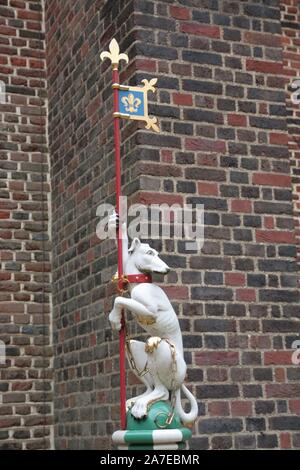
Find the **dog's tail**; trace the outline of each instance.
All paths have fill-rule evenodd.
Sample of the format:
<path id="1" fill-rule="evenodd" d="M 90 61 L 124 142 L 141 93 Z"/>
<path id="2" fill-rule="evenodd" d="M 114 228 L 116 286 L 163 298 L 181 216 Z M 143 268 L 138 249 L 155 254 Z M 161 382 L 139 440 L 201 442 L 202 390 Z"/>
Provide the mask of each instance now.
<path id="1" fill-rule="evenodd" d="M 196 419 L 198 415 L 198 405 L 196 400 L 192 393 L 189 391 L 185 385 L 183 385 L 175 392 L 176 394 L 176 398 L 175 409 L 178 413 L 181 419 L 184 424 L 193 424 Z M 189 400 L 191 407 L 190 411 L 187 413 L 184 411 L 181 402 L 181 389 L 188 400 Z"/>

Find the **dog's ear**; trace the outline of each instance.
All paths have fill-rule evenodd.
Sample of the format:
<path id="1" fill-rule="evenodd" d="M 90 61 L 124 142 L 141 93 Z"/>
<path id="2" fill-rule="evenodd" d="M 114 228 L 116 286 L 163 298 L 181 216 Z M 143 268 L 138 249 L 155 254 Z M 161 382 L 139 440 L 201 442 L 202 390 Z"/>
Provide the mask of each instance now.
<path id="1" fill-rule="evenodd" d="M 130 253 L 134 252 L 141 244 L 141 242 L 138 238 L 134 238 L 128 251 Z"/>

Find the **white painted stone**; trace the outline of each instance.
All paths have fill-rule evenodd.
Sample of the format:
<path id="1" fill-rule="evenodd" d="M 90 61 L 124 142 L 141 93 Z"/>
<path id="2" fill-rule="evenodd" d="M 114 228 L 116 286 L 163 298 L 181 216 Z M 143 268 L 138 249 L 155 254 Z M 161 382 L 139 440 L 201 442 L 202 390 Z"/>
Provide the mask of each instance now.
<path id="1" fill-rule="evenodd" d="M 109 316 L 112 328 L 119 331 L 121 327 L 121 315 L 122 309 L 129 310 L 135 319 L 150 336 L 146 343 L 134 340 L 130 342 L 130 347 L 137 370 L 133 370 L 146 387 L 146 391 L 141 395 L 130 399 L 127 404 L 135 418 L 140 419 L 147 416 L 147 407 L 152 402 L 169 399 L 169 392 L 173 391 L 176 397 L 175 408 L 184 423 L 192 423 L 196 420 L 198 413 L 198 407 L 196 399 L 183 383 L 186 373 L 186 364 L 184 360 L 182 338 L 181 332 L 177 316 L 166 294 L 160 287 L 153 283 L 136 283 L 129 285 L 130 299 L 123 296 L 116 297 L 113 308 Z M 158 252 L 135 237 L 129 249 L 126 224 L 122 224 L 123 267 L 125 275 L 157 273 L 165 274 L 169 272 L 169 268 L 165 262 L 160 259 Z M 189 400 L 191 407 L 190 412 L 186 413 L 183 409 L 180 396 L 181 390 Z M 114 212 L 109 219 L 109 233 L 115 233 L 118 217 Z M 147 369 L 146 375 L 140 374 Z"/>

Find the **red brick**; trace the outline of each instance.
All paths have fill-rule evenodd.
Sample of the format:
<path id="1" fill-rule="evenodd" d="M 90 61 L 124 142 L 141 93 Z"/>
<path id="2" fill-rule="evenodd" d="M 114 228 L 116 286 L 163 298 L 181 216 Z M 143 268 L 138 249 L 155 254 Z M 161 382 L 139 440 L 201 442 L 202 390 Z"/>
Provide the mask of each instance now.
<path id="1" fill-rule="evenodd" d="M 223 152 L 227 151 L 226 150 L 226 142 L 221 140 L 214 140 L 199 138 L 186 138 L 185 141 L 185 147 L 187 150 L 202 151 Z"/>
<path id="2" fill-rule="evenodd" d="M 167 163 L 171 163 L 173 160 L 173 153 L 172 151 L 163 149 L 161 152 L 161 158 L 162 162 Z"/>
<path id="3" fill-rule="evenodd" d="M 287 187 L 289 188 L 291 185 L 291 179 L 290 175 L 284 175 L 272 173 L 254 173 L 252 179 L 252 183 L 254 184 L 270 186 Z"/>
<path id="4" fill-rule="evenodd" d="M 24 182 L 22 181 L 10 181 L 9 184 L 9 189 L 12 190 L 23 190 L 24 188 Z"/>
<path id="5" fill-rule="evenodd" d="M 16 36 L 16 29 L 14 28 L 2 25 L 1 26 L 1 35 L 14 36 Z"/>
<path id="6" fill-rule="evenodd" d="M 135 61 L 136 69 L 140 71 L 140 70 L 145 71 L 152 72 L 156 72 L 156 64 L 157 64 L 155 60 L 145 59 L 136 59 Z"/>
<path id="7" fill-rule="evenodd" d="M 283 449 L 290 449 L 292 446 L 291 438 L 291 434 L 287 432 L 283 432 L 281 433 L 280 434 L 280 448 Z"/>
<path id="8" fill-rule="evenodd" d="M 0 66 L 0 72 L 1 74 L 5 74 L 9 75 L 13 73 L 13 68 L 4 66 Z"/>
<path id="9" fill-rule="evenodd" d="M 41 13 L 32 11 L 25 10 L 27 11 L 18 10 L 17 13 L 17 18 L 28 20 L 32 20 L 41 21 Z"/>
<path id="10" fill-rule="evenodd" d="M 177 93 L 173 93 L 173 103 L 180 106 L 192 106 L 193 104 L 193 95 L 189 94 L 180 93 L 176 92 Z"/>
<path id="11" fill-rule="evenodd" d="M 21 282 L 26 281 L 24 282 L 29 281 L 30 281 L 30 274 L 24 273 L 15 273 L 14 276 L 15 280 L 18 281 L 23 281 Z"/>
<path id="12" fill-rule="evenodd" d="M 13 7 L 23 9 L 27 8 L 26 7 L 26 3 L 24 1 L 20 0 L 10 0 L 10 6 Z"/>
<path id="13" fill-rule="evenodd" d="M 236 199 L 231 201 L 231 210 L 232 212 L 245 213 L 251 213 L 252 211 L 252 202 L 249 200 Z"/>
<path id="14" fill-rule="evenodd" d="M 18 205 L 14 202 L 7 200 L 4 200 L 0 201 L 0 209 L 9 209 L 7 210 L 13 209 L 17 209 Z"/>
<path id="15" fill-rule="evenodd" d="M 95 346 L 97 343 L 97 337 L 95 333 L 92 333 L 90 336 L 90 344 L 91 346 Z"/>
<path id="16" fill-rule="evenodd" d="M 188 297 L 188 288 L 185 286 L 162 286 L 163 289 L 169 297 L 171 299 L 187 299 Z"/>
<path id="17" fill-rule="evenodd" d="M 42 30 L 42 26 L 40 22 L 34 21 L 27 21 L 27 27 L 29 30 L 40 31 Z"/>
<path id="18" fill-rule="evenodd" d="M 15 302 L 0 302 L 0 312 L 3 313 L 23 313 L 25 309 L 25 305 L 21 303 Z"/>
<path id="19" fill-rule="evenodd" d="M 197 365 L 237 365 L 239 361 L 239 353 L 235 351 L 203 351 L 195 353 L 195 360 Z"/>
<path id="20" fill-rule="evenodd" d="M 140 382 L 137 376 L 131 371 L 129 371 L 128 378 L 128 382 L 127 380 L 128 385 L 132 386 L 135 385 L 139 385 L 140 383 Z"/>
<path id="21" fill-rule="evenodd" d="M 225 285 L 234 286 L 244 286 L 245 284 L 246 279 L 245 274 L 241 273 L 225 273 Z"/>
<path id="22" fill-rule="evenodd" d="M 49 272 L 51 271 L 51 267 L 50 263 L 45 263 L 33 262 L 31 263 L 27 263 L 25 264 L 25 268 L 27 271 L 44 272 Z"/>
<path id="23" fill-rule="evenodd" d="M 251 71 L 263 73 L 276 74 L 282 74 L 282 63 L 280 62 L 266 61 L 251 59 L 246 59 L 246 70 Z"/>
<path id="24" fill-rule="evenodd" d="M 258 113 L 261 114 L 267 115 L 268 113 L 268 107 L 267 103 L 259 103 L 258 106 L 259 106 L 259 110 Z"/>
<path id="25" fill-rule="evenodd" d="M 25 193 L 13 193 L 13 195 L 12 195 L 14 200 L 27 200 L 29 199 L 29 195 Z"/>
<path id="26" fill-rule="evenodd" d="M 290 400 L 289 403 L 289 409 L 292 414 L 296 414 L 300 415 L 300 399 L 296 399 L 294 400 Z"/>
<path id="27" fill-rule="evenodd" d="M 187 64 L 179 63 L 172 63 L 171 65 L 171 69 L 172 73 L 181 76 L 187 76 L 191 75 L 191 71 L 192 69 L 191 65 Z"/>
<path id="28" fill-rule="evenodd" d="M 161 204 L 166 203 L 171 205 L 174 204 L 183 204 L 183 197 L 184 196 L 175 194 L 157 193 L 143 192 L 138 194 L 140 195 L 137 197 L 138 201 L 144 204 Z"/>
<path id="29" fill-rule="evenodd" d="M 1 253 L 0 251 L 0 258 L 2 261 L 6 261 L 14 259 L 13 258 L 13 254 L 10 252 L 6 251 L 2 251 Z"/>
<path id="30" fill-rule="evenodd" d="M 275 222 L 274 217 L 270 216 L 266 216 L 263 218 L 264 224 L 263 224 L 265 228 L 270 229 L 274 229 L 275 227 Z"/>
<path id="31" fill-rule="evenodd" d="M 0 281 L 10 280 L 11 278 L 11 273 L 7 272 L 0 272 Z"/>
<path id="32" fill-rule="evenodd" d="M 0 238 L 7 239 L 12 239 L 13 233 L 10 231 L 0 231 Z"/>
<path id="33" fill-rule="evenodd" d="M 289 138 L 288 134 L 287 133 L 271 132 L 270 135 L 270 144 L 279 145 L 287 145 Z"/>
<path id="34" fill-rule="evenodd" d="M 185 33 L 197 35 L 204 36 L 212 38 L 220 38 L 220 30 L 219 26 L 206 25 L 202 24 L 192 23 L 184 23 L 180 25 L 180 30 Z"/>
<path id="35" fill-rule="evenodd" d="M 95 112 L 99 111 L 101 103 L 101 98 L 98 96 L 96 96 L 89 104 L 87 107 L 87 113 L 90 118 Z"/>
<path id="36" fill-rule="evenodd" d="M 202 182 L 202 181 L 198 183 L 198 193 L 201 195 L 213 195 L 217 196 L 219 193 L 218 184 L 216 183 L 210 183 Z"/>
<path id="37" fill-rule="evenodd" d="M 23 58 L 17 57 L 11 57 L 10 61 L 11 63 L 11 65 L 15 66 L 26 67 L 27 63 L 27 60 Z"/>
<path id="38" fill-rule="evenodd" d="M 286 382 L 286 372 L 285 368 L 281 368 L 283 367 L 279 368 L 275 368 L 275 381 L 278 382 Z"/>
<path id="39" fill-rule="evenodd" d="M 270 349 L 271 347 L 271 337 L 267 335 L 252 335 L 250 339 L 250 344 L 251 348 L 256 349 Z"/>
<path id="40" fill-rule="evenodd" d="M 252 414 L 252 402 L 250 401 L 240 401 L 238 400 L 231 403 L 231 412 L 232 416 L 251 416 Z"/>
<path id="41" fill-rule="evenodd" d="M 214 167 L 218 167 L 218 157 L 216 154 L 212 153 L 207 153 L 209 154 L 200 154 L 197 158 L 197 163 L 199 166 Z"/>
<path id="42" fill-rule="evenodd" d="M 81 48 L 80 53 L 81 51 L 81 57 L 84 58 L 88 53 L 90 49 L 89 50 L 89 46 L 88 42 L 85 42 Z"/>
<path id="43" fill-rule="evenodd" d="M 170 5 L 170 13 L 173 18 L 181 20 L 186 20 L 190 18 L 190 10 L 186 8 L 172 5 L 171 7 Z"/>
<path id="44" fill-rule="evenodd" d="M 245 31 L 244 35 L 244 39 L 246 43 L 255 44 L 261 46 L 263 45 L 271 47 L 277 47 L 281 46 L 282 37 L 281 35 L 277 35 L 270 33 L 265 33 Z"/>
<path id="45" fill-rule="evenodd" d="M 233 126 L 246 127 L 247 125 L 247 116 L 240 114 L 229 114 L 228 117 L 228 124 Z"/>
<path id="46" fill-rule="evenodd" d="M 29 61 L 30 68 L 35 69 L 43 69 L 45 68 L 45 64 L 44 62 L 40 60 L 33 59 Z"/>
<path id="47" fill-rule="evenodd" d="M 264 354 L 264 364 L 267 365 L 272 365 L 270 364 L 279 365 L 292 365 L 292 352 L 283 350 L 285 351 L 280 350 L 282 351 L 266 351 Z"/>
<path id="48" fill-rule="evenodd" d="M 241 301 L 250 302 L 254 302 L 256 299 L 256 291 L 255 289 L 245 288 L 243 289 L 237 289 L 236 292 L 236 300 Z"/>
<path id="49" fill-rule="evenodd" d="M 80 202 L 84 201 L 88 198 L 90 194 L 90 190 L 89 186 L 86 186 L 86 187 L 79 191 L 76 195 L 76 203 L 79 204 Z"/>
<path id="50" fill-rule="evenodd" d="M 32 382 L 28 382 L 22 381 L 24 382 L 13 382 L 12 385 L 12 391 L 24 391 L 31 390 L 33 385 Z"/>
<path id="51" fill-rule="evenodd" d="M 20 426 L 21 422 L 20 418 L 18 417 L 4 417 L 0 419 L 0 428 L 11 428 L 16 426 Z"/>
<path id="52" fill-rule="evenodd" d="M 270 230 L 256 230 L 255 233 L 256 237 L 256 241 L 259 243 L 285 243 L 290 244 L 295 242 L 295 235 L 294 231 L 292 232 L 288 231 Z"/>
<path id="53" fill-rule="evenodd" d="M 228 416 L 230 412 L 229 409 L 229 403 L 225 401 L 216 401 L 208 403 L 208 412 L 210 416 Z"/>

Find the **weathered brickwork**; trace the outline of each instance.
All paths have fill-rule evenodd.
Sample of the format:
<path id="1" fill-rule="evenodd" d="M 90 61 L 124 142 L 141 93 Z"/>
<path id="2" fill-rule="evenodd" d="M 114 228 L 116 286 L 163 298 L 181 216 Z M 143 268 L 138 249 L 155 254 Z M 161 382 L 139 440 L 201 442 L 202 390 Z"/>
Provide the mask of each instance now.
<path id="1" fill-rule="evenodd" d="M 118 412 L 118 384 L 119 378 L 117 354 L 118 346 L 112 335 L 105 313 L 109 309 L 110 301 L 106 287 L 115 269 L 116 255 L 113 241 L 100 243 L 95 232 L 98 221 L 96 209 L 100 202 L 114 200 L 114 171 L 111 78 L 111 68 L 108 64 L 100 65 L 100 53 L 114 35 L 120 40 L 122 49 L 128 49 L 130 56 L 134 56 L 131 45 L 135 36 L 133 18 L 133 2 L 108 2 L 103 6 L 103 1 L 65 1 L 63 5 L 57 0 L 46 2 L 46 24 L 47 32 L 49 88 L 49 137 L 51 157 L 53 251 L 53 309 L 55 385 L 54 397 L 55 417 L 55 448 L 109 448 L 110 437 Z M 127 188 L 127 193 L 134 193 L 138 179 L 131 176 L 133 162 L 138 158 L 128 151 L 135 151 L 136 140 L 135 126 L 126 127 L 127 136 L 123 133 L 123 152 L 129 154 L 125 160 Z M 136 66 L 132 64 L 127 72 L 133 74 Z"/>
<path id="2" fill-rule="evenodd" d="M 1 255 L 0 278 L 0 340 L 6 344 L 6 364 L 0 364 L 0 449 L 34 449 L 49 448 L 51 444 L 52 397 L 50 315 L 50 249 L 48 231 L 48 201 L 50 197 L 48 154 L 46 135 L 47 103 L 46 96 L 46 70 L 42 1 L 0 0 L 0 79 L 6 86 L 5 103 L 1 100 L 0 109 L 0 246 Z"/>
<path id="3" fill-rule="evenodd" d="M 121 82 L 134 84 L 145 78 L 158 77 L 158 93 L 152 102 L 151 111 L 159 117 L 162 131 L 159 135 L 146 131 L 138 123 L 122 122 L 123 186 L 131 201 L 205 203 L 205 243 L 201 253 L 185 253 L 183 242 L 163 241 L 155 244 L 173 269 L 164 283 L 178 313 L 184 334 L 189 385 L 199 399 L 200 416 L 190 447 L 195 449 L 300 448 L 300 368 L 291 362 L 291 343 L 300 334 L 295 233 L 291 175 L 296 185 L 297 170 L 293 120 L 297 118 L 297 109 L 292 116 L 287 87 L 288 69 L 298 69 L 297 60 L 290 57 L 286 38 L 292 37 L 292 48 L 297 46 L 296 37 L 291 36 L 287 15 L 295 16 L 296 3 L 276 0 L 252 1 L 183 0 L 177 1 L 68 1 L 49 0 L 46 4 L 46 14 L 49 110 L 49 137 L 51 157 L 53 257 L 53 320 L 55 353 L 55 448 L 109 448 L 111 431 L 118 425 L 118 344 L 107 322 L 112 290 L 109 280 L 115 270 L 116 254 L 112 241 L 99 241 L 95 236 L 97 204 L 114 201 L 114 182 L 111 71 L 107 63 L 100 64 L 99 54 L 114 36 L 130 57 L 130 64 L 122 69 Z M 137 388 L 135 379 L 129 374 L 128 380 L 133 392 Z"/>
<path id="4" fill-rule="evenodd" d="M 299 224 L 300 212 L 300 102 L 300 93 L 292 86 L 295 81 L 300 79 L 300 19 L 299 2 L 296 0 L 281 0 L 281 15 L 283 54 L 284 72 L 286 76 L 287 104 L 287 125 L 289 137 L 288 144 L 290 153 L 291 171 L 293 187 L 294 206 L 296 233 L 296 238 L 298 250 L 298 262 L 300 251 L 300 228 Z M 297 101 L 293 103 L 292 96 L 293 92 Z M 300 87 L 298 84 L 298 91 Z"/>
<path id="5" fill-rule="evenodd" d="M 285 91 L 279 2 L 226 2 L 185 0 L 180 2 L 147 2 L 147 12 L 143 1 L 136 5 L 135 25 L 144 31 L 146 39 L 136 42 L 136 53 L 148 57 L 146 73 L 152 63 L 151 72 L 159 77 L 159 95 L 152 112 L 161 117 L 163 135 L 155 138 L 143 131 L 139 133 L 138 142 L 144 149 L 157 148 L 143 165 L 143 172 L 153 177 L 161 196 L 155 194 L 155 200 L 178 197 L 183 201 L 205 203 L 206 242 L 201 254 L 188 256 L 178 243 L 176 257 L 171 243 L 164 246 L 178 277 L 169 278 L 169 282 L 182 284 L 183 294 L 178 296 L 178 312 L 183 321 L 183 328 L 190 332 L 184 342 L 188 350 L 187 359 L 192 365 L 188 376 L 200 401 L 199 435 L 190 444 L 195 448 L 269 448 L 298 446 L 299 419 L 292 404 L 300 399 L 297 384 L 299 368 L 291 364 L 290 348 L 292 340 L 299 331 L 299 310 L 295 258 L 296 254 L 286 115 Z M 150 189 L 142 199 L 152 201 L 152 194 Z"/>

